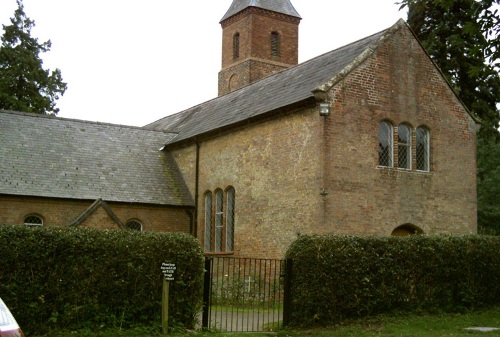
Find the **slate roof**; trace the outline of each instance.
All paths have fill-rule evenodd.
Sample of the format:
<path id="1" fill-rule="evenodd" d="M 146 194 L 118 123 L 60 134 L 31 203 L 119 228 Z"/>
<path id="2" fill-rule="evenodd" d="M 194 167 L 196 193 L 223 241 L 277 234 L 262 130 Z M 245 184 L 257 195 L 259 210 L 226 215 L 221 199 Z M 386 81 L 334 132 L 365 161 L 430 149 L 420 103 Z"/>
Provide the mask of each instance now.
<path id="1" fill-rule="evenodd" d="M 399 29 L 402 25 L 407 26 L 404 21 L 400 19 L 393 27 L 307 61 L 227 94 L 188 109 L 173 115 L 168 116 L 145 126 L 144 129 L 179 132 L 177 136 L 169 142 L 173 143 L 192 138 L 218 129 L 227 127 L 267 113 L 271 111 L 309 99 L 314 98 L 313 91 L 326 85 L 333 85 L 335 78 L 348 71 L 368 55 L 389 35 L 391 31 Z"/>
<path id="2" fill-rule="evenodd" d="M 100 198 L 107 201 L 185 206 L 192 206 L 194 203 L 174 161 L 170 154 L 158 149 L 172 138 L 172 134 L 145 130 L 141 128 L 52 117 L 41 115 L 4 111 L 0 111 L 0 194 L 47 197 L 92 200 Z"/>
<path id="3" fill-rule="evenodd" d="M 242 11 L 248 7 L 256 7 L 280 13 L 299 18 L 301 18 L 300 16 L 291 3 L 290 0 L 234 0 L 230 7 L 226 13 L 220 21 L 221 22 L 238 13 Z"/>

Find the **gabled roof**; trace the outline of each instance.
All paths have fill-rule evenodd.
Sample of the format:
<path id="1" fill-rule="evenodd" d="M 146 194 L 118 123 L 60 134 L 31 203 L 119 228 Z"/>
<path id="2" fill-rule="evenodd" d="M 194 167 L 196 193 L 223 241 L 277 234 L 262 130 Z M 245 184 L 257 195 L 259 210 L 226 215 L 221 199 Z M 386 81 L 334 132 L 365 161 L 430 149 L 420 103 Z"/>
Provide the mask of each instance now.
<path id="1" fill-rule="evenodd" d="M 88 218 L 96 212 L 100 207 L 104 209 L 108 215 L 119 228 L 124 228 L 124 226 L 120 220 L 117 216 L 111 209 L 106 202 L 99 198 L 87 209 L 75 218 L 68 226 L 78 226 L 85 222 Z"/>
<path id="2" fill-rule="evenodd" d="M 192 199 L 173 159 L 170 154 L 159 150 L 173 135 L 134 127 L 51 117 L 43 115 L 4 111 L 0 111 L 0 194 L 91 200 L 101 198 L 108 201 L 185 206 L 193 205 Z"/>
<path id="3" fill-rule="evenodd" d="M 290 0 L 234 0 L 229 9 L 220 21 L 221 23 L 225 20 L 249 7 L 256 7 L 283 14 L 299 18 L 301 18 L 300 16 L 291 3 Z"/>
<path id="4" fill-rule="evenodd" d="M 218 129 L 228 127 L 281 108 L 314 98 L 313 92 L 318 89 L 323 90 L 325 85 L 333 85 L 332 80 L 351 70 L 354 66 L 370 55 L 392 32 L 407 24 L 401 19 L 393 27 L 307 61 L 278 73 L 255 82 L 247 86 L 173 115 L 168 116 L 143 127 L 152 130 L 163 130 L 179 133 L 169 143 L 174 143 L 202 135 Z"/>

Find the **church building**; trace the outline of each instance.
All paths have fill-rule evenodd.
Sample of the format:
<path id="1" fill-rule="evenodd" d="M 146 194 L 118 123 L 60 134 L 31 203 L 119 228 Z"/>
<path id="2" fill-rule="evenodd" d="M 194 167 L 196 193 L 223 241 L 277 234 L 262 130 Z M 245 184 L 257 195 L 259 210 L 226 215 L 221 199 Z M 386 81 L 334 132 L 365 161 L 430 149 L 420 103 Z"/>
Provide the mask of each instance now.
<path id="1" fill-rule="evenodd" d="M 189 232 L 198 238 L 206 253 L 268 258 L 281 258 L 290 244 L 301 234 L 375 235 L 379 236 L 446 233 L 463 234 L 476 232 L 476 133 L 480 123 L 463 104 L 405 22 L 401 20 L 387 29 L 298 65 L 298 37 L 301 18 L 289 0 L 234 0 L 222 20 L 222 68 L 219 74 L 218 97 L 140 128 L 4 111 L 0 111 L 0 225 L 57 226 L 82 226 L 98 228 Z"/>

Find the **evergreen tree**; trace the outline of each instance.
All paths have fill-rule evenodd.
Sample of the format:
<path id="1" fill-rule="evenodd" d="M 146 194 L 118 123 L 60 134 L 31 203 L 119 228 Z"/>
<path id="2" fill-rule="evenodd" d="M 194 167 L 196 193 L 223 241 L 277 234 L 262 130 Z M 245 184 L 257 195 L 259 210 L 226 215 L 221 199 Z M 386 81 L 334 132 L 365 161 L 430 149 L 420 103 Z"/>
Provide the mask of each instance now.
<path id="1" fill-rule="evenodd" d="M 39 53 L 50 51 L 51 45 L 50 40 L 39 44 L 38 39 L 31 37 L 31 30 L 36 24 L 27 17 L 21 0 L 17 0 L 17 8 L 9 26 L 3 25 L 4 33 L 1 39 L 0 54 L 0 109 L 47 114 L 57 114 L 59 110 L 56 106 L 56 102 L 65 92 L 67 84 L 62 81 L 61 73 L 59 69 L 52 71 L 43 69 Z"/>
<path id="2" fill-rule="evenodd" d="M 466 106 L 481 119 L 482 126 L 478 136 L 478 223 L 480 231 L 500 234 L 500 158 L 500 134 L 498 130 L 500 118 L 499 108 L 500 104 L 500 47 L 499 14 L 497 8 L 500 0 L 403 0 L 400 4 L 404 7 L 408 7 L 408 22 L 431 57 L 444 73 Z"/>

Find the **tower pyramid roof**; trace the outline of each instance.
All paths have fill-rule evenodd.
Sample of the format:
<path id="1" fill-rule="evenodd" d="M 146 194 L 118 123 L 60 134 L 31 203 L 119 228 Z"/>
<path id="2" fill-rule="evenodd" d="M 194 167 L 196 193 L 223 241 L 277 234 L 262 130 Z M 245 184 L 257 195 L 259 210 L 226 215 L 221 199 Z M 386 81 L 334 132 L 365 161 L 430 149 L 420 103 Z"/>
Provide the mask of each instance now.
<path id="1" fill-rule="evenodd" d="M 220 21 L 222 22 L 228 18 L 240 12 L 249 7 L 256 7 L 299 18 L 301 18 L 300 16 L 293 6 L 290 0 L 233 0 L 233 1 L 229 9 Z"/>

